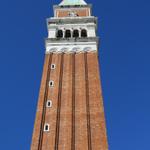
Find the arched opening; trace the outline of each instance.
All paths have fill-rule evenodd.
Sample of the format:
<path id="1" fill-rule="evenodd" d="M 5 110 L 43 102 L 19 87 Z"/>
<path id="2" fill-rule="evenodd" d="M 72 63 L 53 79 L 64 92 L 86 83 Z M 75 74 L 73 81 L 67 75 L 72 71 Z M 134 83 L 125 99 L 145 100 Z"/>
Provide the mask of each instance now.
<path id="1" fill-rule="evenodd" d="M 53 101 L 49 100 L 48 99 L 46 107 L 47 106 L 48 107 L 52 107 L 52 102 Z"/>
<path id="2" fill-rule="evenodd" d="M 45 124 L 44 127 L 44 131 L 47 132 L 49 131 L 49 124 Z"/>
<path id="3" fill-rule="evenodd" d="M 49 87 L 53 87 L 54 85 L 54 81 L 50 80 L 52 81 L 49 81 Z"/>
<path id="4" fill-rule="evenodd" d="M 87 31 L 84 29 L 82 29 L 81 32 L 81 37 L 87 37 Z"/>
<path id="5" fill-rule="evenodd" d="M 77 38 L 78 36 L 79 38 L 79 31 L 77 29 L 73 31 L 73 37 Z"/>
<path id="6" fill-rule="evenodd" d="M 63 31 L 62 30 L 58 30 L 57 33 L 57 38 L 62 38 L 63 36 Z"/>
<path id="7" fill-rule="evenodd" d="M 66 30 L 65 34 L 65 38 L 70 38 L 71 36 L 71 31 L 70 30 Z"/>

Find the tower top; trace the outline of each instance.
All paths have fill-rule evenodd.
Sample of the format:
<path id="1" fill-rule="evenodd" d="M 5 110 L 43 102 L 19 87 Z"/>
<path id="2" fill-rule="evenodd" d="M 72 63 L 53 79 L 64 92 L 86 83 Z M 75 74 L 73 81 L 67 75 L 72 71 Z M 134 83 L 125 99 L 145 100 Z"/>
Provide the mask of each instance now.
<path id="1" fill-rule="evenodd" d="M 71 6 L 76 5 L 87 5 L 87 3 L 83 0 L 64 0 L 58 5 L 60 6 L 64 6 L 73 5 Z"/>

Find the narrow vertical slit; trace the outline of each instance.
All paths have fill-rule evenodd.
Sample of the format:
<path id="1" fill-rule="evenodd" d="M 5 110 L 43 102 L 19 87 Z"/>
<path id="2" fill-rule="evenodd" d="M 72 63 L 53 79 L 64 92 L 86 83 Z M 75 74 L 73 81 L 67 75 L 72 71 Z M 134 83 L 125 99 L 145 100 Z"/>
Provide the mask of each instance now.
<path id="1" fill-rule="evenodd" d="M 49 57 L 48 68 L 46 81 L 46 85 L 44 95 L 44 100 L 43 109 L 42 118 L 40 132 L 39 142 L 38 146 L 38 150 L 42 150 L 42 146 L 43 136 L 43 131 L 45 120 L 46 110 L 46 106 L 45 108 L 48 94 L 48 87 L 50 86 L 48 86 L 50 75 L 51 70 L 49 66 L 51 65 L 53 53 L 49 54 L 50 56 Z"/>
<path id="2" fill-rule="evenodd" d="M 90 119 L 90 113 L 89 98 L 89 86 L 88 75 L 88 71 L 87 56 L 87 52 L 84 53 L 85 67 L 85 77 L 86 91 L 86 104 L 87 118 L 87 128 L 88 142 L 88 150 L 92 150 L 91 139 L 91 134 Z"/>
<path id="3" fill-rule="evenodd" d="M 58 98 L 57 114 L 56 126 L 56 130 L 55 143 L 55 148 L 53 149 L 58 150 L 59 142 L 59 137 L 60 123 L 60 118 L 61 104 L 61 99 L 62 89 L 62 85 L 63 71 L 63 65 L 64 59 L 64 55 L 62 52 L 61 56 L 61 60 L 60 71 L 59 83 Z"/>
<path id="4" fill-rule="evenodd" d="M 72 56 L 72 143 L 71 150 L 75 150 L 75 53 L 73 53 Z"/>

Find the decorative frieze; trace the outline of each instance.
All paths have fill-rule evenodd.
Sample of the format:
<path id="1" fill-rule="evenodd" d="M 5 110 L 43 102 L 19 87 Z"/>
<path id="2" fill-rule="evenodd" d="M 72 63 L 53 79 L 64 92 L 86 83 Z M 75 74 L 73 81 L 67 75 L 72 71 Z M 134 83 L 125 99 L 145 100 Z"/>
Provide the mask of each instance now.
<path id="1" fill-rule="evenodd" d="M 46 54 L 51 53 L 75 53 L 90 52 L 94 51 L 96 52 L 98 48 L 97 45 L 97 43 L 95 42 L 91 43 L 93 42 L 89 42 L 87 43 L 82 44 L 84 43 L 82 43 L 78 44 L 80 43 L 76 44 L 74 43 L 70 44 L 66 43 L 65 45 L 65 43 L 59 44 L 48 44 L 46 48 Z"/>

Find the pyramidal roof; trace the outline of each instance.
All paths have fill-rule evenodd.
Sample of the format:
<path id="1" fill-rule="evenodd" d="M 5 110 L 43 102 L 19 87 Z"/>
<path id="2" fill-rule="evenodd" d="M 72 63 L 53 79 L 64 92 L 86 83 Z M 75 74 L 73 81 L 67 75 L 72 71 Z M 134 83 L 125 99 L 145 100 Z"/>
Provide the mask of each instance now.
<path id="1" fill-rule="evenodd" d="M 64 0 L 58 5 L 62 6 L 73 5 L 87 5 L 87 3 L 83 0 Z"/>

